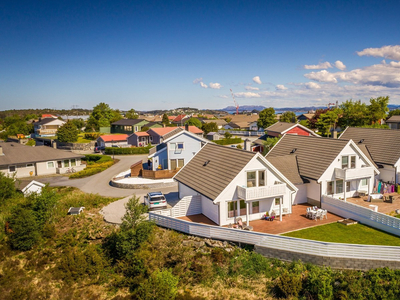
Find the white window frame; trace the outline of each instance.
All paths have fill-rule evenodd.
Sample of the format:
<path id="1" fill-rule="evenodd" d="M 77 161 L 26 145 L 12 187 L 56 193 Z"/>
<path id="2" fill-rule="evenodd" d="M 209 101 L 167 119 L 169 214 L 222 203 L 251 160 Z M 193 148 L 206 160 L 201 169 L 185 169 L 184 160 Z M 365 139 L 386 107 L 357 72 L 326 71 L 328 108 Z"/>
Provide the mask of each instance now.
<path id="1" fill-rule="evenodd" d="M 171 151 L 172 150 L 176 150 L 176 143 L 170 143 L 169 147 Z"/>
<path id="2" fill-rule="evenodd" d="M 49 161 L 46 163 L 47 169 L 53 169 L 55 166 L 54 161 Z M 49 167 L 49 163 L 52 163 L 53 166 L 51 167 Z"/>
<path id="3" fill-rule="evenodd" d="M 363 186 L 367 186 L 368 184 L 368 179 L 366 178 L 362 179 L 361 178 L 360 185 Z M 365 184 L 363 184 L 363 181 L 365 181 Z"/>
<path id="4" fill-rule="evenodd" d="M 18 170 L 17 169 L 16 165 L 9 165 L 8 168 L 8 172 L 10 173 L 14 173 Z M 9 168 L 14 167 L 14 171 L 9 170 L 11 169 Z"/>

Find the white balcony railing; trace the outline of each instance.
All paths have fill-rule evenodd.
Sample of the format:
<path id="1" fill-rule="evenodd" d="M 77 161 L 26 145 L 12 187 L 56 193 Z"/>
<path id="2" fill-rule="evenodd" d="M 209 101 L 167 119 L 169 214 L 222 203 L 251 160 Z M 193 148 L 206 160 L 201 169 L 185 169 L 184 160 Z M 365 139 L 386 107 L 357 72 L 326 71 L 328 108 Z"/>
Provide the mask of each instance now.
<path id="1" fill-rule="evenodd" d="M 244 200 L 251 200 L 258 199 L 267 198 L 284 195 L 286 191 L 286 184 L 277 184 L 275 185 L 266 186 L 258 187 L 253 187 L 249 188 L 241 186 L 237 186 L 238 197 Z"/>
<path id="2" fill-rule="evenodd" d="M 363 168 L 345 169 L 335 168 L 335 178 L 338 179 L 352 180 L 357 179 L 366 178 L 374 176 L 374 168 L 372 167 L 361 167 Z"/>

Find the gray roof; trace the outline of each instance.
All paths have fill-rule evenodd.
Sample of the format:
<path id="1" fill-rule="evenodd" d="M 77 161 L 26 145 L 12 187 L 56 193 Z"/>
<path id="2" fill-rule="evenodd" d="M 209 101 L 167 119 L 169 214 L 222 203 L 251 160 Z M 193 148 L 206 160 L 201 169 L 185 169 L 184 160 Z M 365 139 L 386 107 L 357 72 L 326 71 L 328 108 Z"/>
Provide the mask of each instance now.
<path id="1" fill-rule="evenodd" d="M 268 157 L 267 160 L 277 169 L 290 181 L 294 184 L 302 184 L 303 180 L 300 175 L 298 168 L 297 157 L 296 155 L 288 155 L 284 156 Z"/>
<path id="2" fill-rule="evenodd" d="M 131 126 L 135 125 L 144 121 L 144 122 L 149 123 L 149 122 L 143 119 L 122 119 L 112 123 L 111 125 L 127 126 Z"/>
<path id="3" fill-rule="evenodd" d="M 297 156 L 298 169 L 301 176 L 307 178 L 318 180 L 333 161 L 339 154 L 348 142 L 348 141 L 329 138 L 325 138 L 310 136 L 306 136 L 290 135 L 288 134 L 283 136 L 271 151 L 266 156 L 269 161 L 271 157 L 293 155 Z M 283 174 L 283 170 L 280 170 Z"/>
<path id="4" fill-rule="evenodd" d="M 352 139 L 356 144 L 363 144 L 367 147 L 370 154 L 372 158 L 376 164 L 382 164 L 395 165 L 400 157 L 400 130 L 369 128 L 348 127 L 341 135 L 340 138 L 342 140 L 348 140 Z M 362 143 L 359 142 L 363 139 Z"/>
<path id="5" fill-rule="evenodd" d="M 33 123 L 36 125 L 44 125 L 54 121 L 59 120 L 56 118 L 44 118 L 42 119 L 38 122 Z M 63 122 L 65 122 L 64 120 Z"/>
<path id="6" fill-rule="evenodd" d="M 278 122 L 277 122 L 265 129 L 266 132 L 270 131 L 274 132 L 281 133 L 281 134 L 288 129 L 298 124 L 296 123 Z"/>
<path id="7" fill-rule="evenodd" d="M 0 165 L 10 165 L 27 163 L 31 163 L 55 160 L 59 160 L 75 158 L 81 158 L 85 156 L 71 152 L 62 150 L 58 150 L 50 147 L 44 146 L 38 146 L 34 147 L 23 145 L 18 143 L 6 142 L 1 142 L 0 145 L 3 149 L 4 155 L 0 155 Z"/>
<path id="8" fill-rule="evenodd" d="M 386 119 L 386 123 L 396 123 L 400 122 L 400 115 L 394 115 L 387 120 Z"/>
<path id="9" fill-rule="evenodd" d="M 171 137 L 180 132 L 186 130 L 180 127 L 177 127 L 176 129 L 167 133 L 162 136 L 164 140 L 165 140 Z"/>
<path id="10" fill-rule="evenodd" d="M 257 153 L 247 151 L 218 145 L 209 143 L 204 146 L 177 174 L 174 179 L 180 182 L 201 194 L 212 200 L 216 199 L 227 186 L 238 174 Z"/>

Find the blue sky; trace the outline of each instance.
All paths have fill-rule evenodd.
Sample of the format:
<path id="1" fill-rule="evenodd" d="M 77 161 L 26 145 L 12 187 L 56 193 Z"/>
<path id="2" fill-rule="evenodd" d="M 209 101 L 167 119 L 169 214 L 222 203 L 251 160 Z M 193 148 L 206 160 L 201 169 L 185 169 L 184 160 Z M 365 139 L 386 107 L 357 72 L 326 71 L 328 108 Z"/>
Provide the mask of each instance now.
<path id="1" fill-rule="evenodd" d="M 260 105 L 277 107 L 319 105 L 350 99 L 368 101 L 370 97 L 390 96 L 392 104 L 400 104 L 400 20 L 398 16 L 400 2 L 396 1 L 265 1 L 116 1 L 1 1 L 0 6 L 0 110 L 27 108 L 71 108 L 73 104 L 83 108 L 91 108 L 100 102 L 107 102 L 111 107 L 123 110 L 133 108 L 139 110 L 168 109 L 185 106 L 218 109 L 232 104 L 231 88 L 239 105 Z"/>

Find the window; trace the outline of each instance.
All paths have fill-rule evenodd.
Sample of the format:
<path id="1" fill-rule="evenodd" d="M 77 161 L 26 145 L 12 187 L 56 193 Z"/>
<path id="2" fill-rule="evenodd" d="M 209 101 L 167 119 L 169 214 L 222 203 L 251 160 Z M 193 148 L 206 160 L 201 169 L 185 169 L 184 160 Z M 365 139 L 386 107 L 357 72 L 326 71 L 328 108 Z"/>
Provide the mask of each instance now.
<path id="1" fill-rule="evenodd" d="M 72 167 L 76 166 L 76 160 L 75 159 L 71 159 L 71 165 Z"/>
<path id="2" fill-rule="evenodd" d="M 361 186 L 367 186 L 368 182 L 367 184 L 367 179 L 362 179 L 361 182 Z"/>
<path id="3" fill-rule="evenodd" d="M 16 170 L 16 166 L 9 166 L 9 172 L 15 172 Z"/>
<path id="4" fill-rule="evenodd" d="M 342 159 L 342 169 L 347 168 L 348 166 L 348 156 L 343 156 Z"/>
<path id="5" fill-rule="evenodd" d="M 170 150 L 175 150 L 176 148 L 176 143 L 170 143 Z"/>
<path id="6" fill-rule="evenodd" d="M 184 148 L 184 143 L 177 143 L 177 149 L 179 150 L 183 150 Z"/>
<path id="7" fill-rule="evenodd" d="M 257 213 L 259 213 L 259 201 L 256 201 L 252 202 L 252 212 L 251 212 L 252 214 Z"/>
<path id="8" fill-rule="evenodd" d="M 124 131 L 132 131 L 132 126 L 124 126 Z"/>
<path id="9" fill-rule="evenodd" d="M 343 193 L 343 180 L 337 180 L 336 183 L 336 194 Z"/>
<path id="10" fill-rule="evenodd" d="M 237 206 L 237 201 L 234 201 L 226 203 L 228 204 L 228 217 L 231 218 L 236 216 Z"/>
<path id="11" fill-rule="evenodd" d="M 350 159 L 350 168 L 354 169 L 355 167 L 356 169 L 356 156 L 351 156 Z"/>
<path id="12" fill-rule="evenodd" d="M 175 159 L 171 159 L 170 162 L 171 170 L 175 170 L 177 167 L 177 161 Z"/>
<path id="13" fill-rule="evenodd" d="M 256 184 L 256 172 L 247 172 L 247 185 L 248 189 L 250 187 L 254 187 L 258 186 Z"/>
<path id="14" fill-rule="evenodd" d="M 31 162 L 30 164 L 26 164 L 27 169 L 29 167 L 33 167 L 33 164 Z"/>
<path id="15" fill-rule="evenodd" d="M 178 168 L 180 168 L 184 166 L 184 159 L 178 159 Z"/>
<path id="16" fill-rule="evenodd" d="M 277 206 L 281 205 L 280 204 L 281 199 L 279 198 L 275 198 L 275 205 Z"/>
<path id="17" fill-rule="evenodd" d="M 351 182 L 349 181 L 347 182 L 346 183 L 346 192 L 350 191 L 351 186 Z"/>
<path id="18" fill-rule="evenodd" d="M 69 167 L 69 160 L 64 160 L 64 167 Z"/>
<path id="19" fill-rule="evenodd" d="M 265 186 L 266 184 L 265 175 L 265 171 L 259 171 L 258 174 L 258 180 L 259 186 Z"/>
<path id="20" fill-rule="evenodd" d="M 139 131 L 139 127 L 137 126 L 135 126 L 135 130 L 136 132 Z"/>
<path id="21" fill-rule="evenodd" d="M 149 140 L 152 142 L 153 141 L 153 137 L 151 135 Z"/>
<path id="22" fill-rule="evenodd" d="M 57 166 L 58 168 L 62 168 L 62 161 L 57 161 Z"/>
<path id="23" fill-rule="evenodd" d="M 244 200 L 240 200 L 240 210 L 239 215 L 242 216 L 246 215 L 246 204 Z"/>
<path id="24" fill-rule="evenodd" d="M 331 182 L 327 182 L 327 195 L 334 194 L 334 183 L 332 180 Z"/>
<path id="25" fill-rule="evenodd" d="M 54 162 L 47 162 L 47 167 L 48 169 L 53 168 L 54 168 Z"/>

